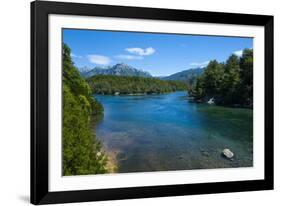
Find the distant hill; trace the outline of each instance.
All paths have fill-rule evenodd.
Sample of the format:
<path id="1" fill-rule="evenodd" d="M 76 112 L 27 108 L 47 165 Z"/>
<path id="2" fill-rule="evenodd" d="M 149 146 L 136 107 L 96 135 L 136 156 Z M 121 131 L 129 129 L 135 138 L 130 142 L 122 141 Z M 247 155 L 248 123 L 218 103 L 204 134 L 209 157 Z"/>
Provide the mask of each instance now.
<path id="1" fill-rule="evenodd" d="M 194 68 L 186 70 L 176 73 L 175 73 L 169 76 L 163 77 L 160 79 L 167 80 L 174 80 L 181 81 L 187 83 L 192 83 L 193 80 L 203 73 L 203 72 L 205 68 Z"/>
<path id="2" fill-rule="evenodd" d="M 88 72 L 89 72 L 93 69 L 92 68 L 85 66 L 78 69 L 78 70 L 83 77 L 86 76 L 87 76 Z"/>
<path id="3" fill-rule="evenodd" d="M 116 95 L 121 95 L 128 94 L 133 95 L 154 94 L 158 94 L 177 91 L 187 90 L 186 84 L 182 82 L 178 81 L 170 81 L 162 80 L 158 78 L 151 78 L 132 76 L 127 76 L 105 75 L 96 75 L 86 79 L 92 89 L 93 93 L 97 94 Z"/>
<path id="4" fill-rule="evenodd" d="M 147 77 L 151 77 L 153 76 L 149 73 L 145 71 L 139 70 L 133 67 L 123 63 L 119 63 L 111 67 L 95 67 L 94 69 L 88 70 L 84 69 L 80 69 L 80 73 L 86 78 L 98 75 L 104 75 L 123 76 L 128 76 Z"/>

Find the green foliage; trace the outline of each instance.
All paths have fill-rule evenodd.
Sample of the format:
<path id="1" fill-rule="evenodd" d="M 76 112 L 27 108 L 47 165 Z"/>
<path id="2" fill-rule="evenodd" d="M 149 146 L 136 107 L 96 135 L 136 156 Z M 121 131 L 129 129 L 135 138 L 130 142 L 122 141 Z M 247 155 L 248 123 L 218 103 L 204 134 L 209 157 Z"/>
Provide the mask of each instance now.
<path id="1" fill-rule="evenodd" d="M 149 94 L 158 93 L 156 94 L 162 93 L 171 92 L 179 90 L 185 90 L 187 86 L 183 83 L 178 81 L 169 81 L 161 80 L 157 78 L 150 78 L 131 76 L 124 76 L 102 75 L 97 75 L 88 79 L 89 84 L 95 94 L 113 94 L 117 93 L 122 94 L 135 94 L 142 93 Z"/>
<path id="2" fill-rule="evenodd" d="M 209 100 L 211 98 L 215 98 L 215 103 L 221 105 L 237 105 L 241 106 L 252 107 L 253 99 L 253 49 L 245 49 L 241 58 L 235 55 L 231 55 L 227 60 L 225 64 L 223 63 L 218 63 L 216 60 L 210 61 L 203 74 L 197 78 L 196 82 L 194 86 L 189 88 L 189 92 L 196 100 L 201 102 Z"/>
<path id="3" fill-rule="evenodd" d="M 204 86 L 205 94 L 212 96 L 220 92 L 220 86 L 222 82 L 223 74 L 223 65 L 218 63 L 216 60 L 212 60 L 214 61 L 210 61 L 210 62 L 205 70 L 203 74 L 203 82 Z"/>
<path id="4" fill-rule="evenodd" d="M 242 56 L 240 60 L 240 68 L 243 68 L 240 73 L 241 79 L 241 84 L 239 89 L 240 93 L 240 98 L 245 99 L 247 104 L 250 104 L 250 106 L 253 102 L 253 50 L 251 49 L 245 49 Z"/>
<path id="5" fill-rule="evenodd" d="M 194 96 L 197 100 L 201 100 L 206 94 L 204 82 L 205 78 L 202 77 L 204 76 L 200 76 L 199 78 L 198 76 L 194 89 L 189 87 L 189 91 L 191 96 Z"/>
<path id="6" fill-rule="evenodd" d="M 64 45 L 63 56 L 63 83 L 64 85 L 68 85 L 71 90 L 72 93 L 78 97 L 78 96 L 83 95 L 86 99 L 87 100 L 89 105 L 90 105 L 89 110 L 90 108 L 89 112 L 93 114 L 97 114 L 102 113 L 103 109 L 101 104 L 93 98 L 92 93 L 92 91 L 90 87 L 83 77 L 81 77 L 81 76 L 77 69 L 75 68 L 71 59 L 70 52 L 70 48 L 66 45 Z"/>
<path id="7" fill-rule="evenodd" d="M 102 151 L 102 147 L 100 143 L 92 133 L 89 125 L 91 117 L 94 115 L 100 115 L 103 111 L 102 105 L 92 97 L 92 91 L 87 83 L 80 75 L 73 65 L 70 55 L 70 48 L 66 45 L 64 45 L 63 52 L 63 175 L 75 175 L 98 174 L 106 172 L 106 167 L 107 157 Z"/>

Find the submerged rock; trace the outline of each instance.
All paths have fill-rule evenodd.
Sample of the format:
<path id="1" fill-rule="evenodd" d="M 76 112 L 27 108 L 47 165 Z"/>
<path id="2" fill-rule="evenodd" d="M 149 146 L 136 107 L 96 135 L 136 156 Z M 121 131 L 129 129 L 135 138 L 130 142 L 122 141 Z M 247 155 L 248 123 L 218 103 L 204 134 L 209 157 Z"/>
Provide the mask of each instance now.
<path id="1" fill-rule="evenodd" d="M 223 150 L 222 153 L 226 158 L 231 159 L 233 158 L 234 154 L 231 150 L 226 148 L 226 149 Z"/>

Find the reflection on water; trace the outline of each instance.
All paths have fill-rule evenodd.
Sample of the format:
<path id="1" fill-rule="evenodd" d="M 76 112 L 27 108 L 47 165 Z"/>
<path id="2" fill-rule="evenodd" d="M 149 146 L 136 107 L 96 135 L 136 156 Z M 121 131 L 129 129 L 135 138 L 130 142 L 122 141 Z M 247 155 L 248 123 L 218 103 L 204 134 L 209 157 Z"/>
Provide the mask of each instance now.
<path id="1" fill-rule="evenodd" d="M 107 151 L 111 154 L 115 154 L 115 158 L 118 165 L 118 172 L 133 172 L 177 170 L 213 168 L 244 167 L 253 166 L 253 117 L 252 110 L 220 107 L 203 104 L 189 103 L 186 92 L 176 92 L 168 94 L 154 95 L 130 96 L 120 96 L 94 95 L 104 105 L 104 118 L 95 125 L 97 138 L 102 141 Z M 233 160 L 229 160 L 222 157 L 221 153 L 224 148 L 229 148 L 235 155 Z"/>

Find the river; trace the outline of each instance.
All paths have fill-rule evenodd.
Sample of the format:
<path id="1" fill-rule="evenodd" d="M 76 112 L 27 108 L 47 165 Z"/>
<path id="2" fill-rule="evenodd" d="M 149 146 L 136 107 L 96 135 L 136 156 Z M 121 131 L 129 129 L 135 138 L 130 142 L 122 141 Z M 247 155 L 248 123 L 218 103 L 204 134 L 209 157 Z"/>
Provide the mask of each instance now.
<path id="1" fill-rule="evenodd" d="M 221 168 L 248 167 L 253 166 L 253 111 L 249 109 L 232 108 L 203 104 L 193 103 L 188 100 L 188 96 L 186 92 L 173 92 L 173 93 L 154 95 L 124 96 L 94 95 L 104 106 L 104 118 L 94 125 L 97 138 L 103 143 L 105 149 L 118 167 L 117 173 L 134 172 L 157 171 Z M 234 158 L 230 160 L 223 157 L 221 152 L 225 148 L 229 148 L 234 154 Z"/>

